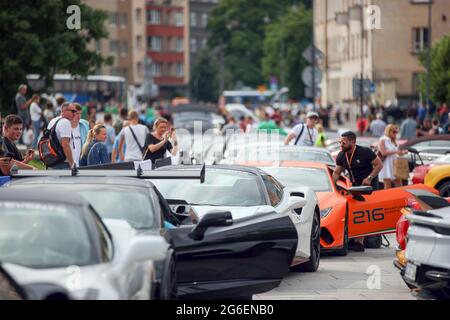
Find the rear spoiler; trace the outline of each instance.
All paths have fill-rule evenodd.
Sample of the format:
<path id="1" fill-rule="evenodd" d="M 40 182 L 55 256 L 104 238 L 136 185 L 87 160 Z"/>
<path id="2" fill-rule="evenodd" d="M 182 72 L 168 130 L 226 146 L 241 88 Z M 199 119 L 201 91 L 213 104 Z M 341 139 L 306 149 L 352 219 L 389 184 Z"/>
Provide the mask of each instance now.
<path id="1" fill-rule="evenodd" d="M 11 170 L 11 178 L 50 177 L 58 176 L 65 177 L 73 176 L 74 177 L 133 177 L 152 180 L 152 179 L 171 180 L 183 179 L 196 180 L 200 180 L 200 182 L 204 184 L 206 167 L 205 163 L 199 170 L 175 170 L 171 171 L 169 170 L 159 171 L 155 170 L 147 171 L 142 170 L 140 166 L 138 166 L 137 170 L 125 170 L 93 168 L 86 169 L 74 168 L 70 169 L 40 170 Z"/>

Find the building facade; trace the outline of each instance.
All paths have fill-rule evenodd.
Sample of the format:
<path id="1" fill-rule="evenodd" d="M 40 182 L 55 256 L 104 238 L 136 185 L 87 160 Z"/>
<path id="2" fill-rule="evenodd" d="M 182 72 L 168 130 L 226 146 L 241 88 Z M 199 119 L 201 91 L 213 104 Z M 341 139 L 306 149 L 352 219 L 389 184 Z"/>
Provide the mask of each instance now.
<path id="1" fill-rule="evenodd" d="M 320 66 L 324 72 L 321 101 L 324 106 L 328 103 L 357 101 L 353 94 L 353 79 L 363 77 L 375 83 L 375 91 L 371 97 L 372 101 L 382 104 L 397 99 L 401 101 L 415 101 L 420 99 L 420 86 L 419 75 L 426 71 L 419 60 L 419 53 L 430 44 L 430 32 L 428 28 L 428 0 L 314 0 L 314 27 L 317 47 L 324 52 L 324 58 Z M 450 0 L 432 0 L 432 18 L 431 41 L 433 45 L 445 35 L 450 33 Z M 361 15 L 361 6 L 365 15 Z"/>
<path id="2" fill-rule="evenodd" d="M 144 62 L 146 55 L 146 4 L 145 0 L 84 0 L 84 3 L 94 8 L 103 10 L 107 12 L 109 16 L 107 23 L 107 29 L 109 33 L 108 39 L 103 39 L 91 45 L 93 49 L 105 56 L 111 56 L 115 59 L 112 66 L 105 66 L 98 70 L 97 74 L 122 76 L 126 78 L 128 84 L 138 86 L 142 84 L 144 77 Z"/>

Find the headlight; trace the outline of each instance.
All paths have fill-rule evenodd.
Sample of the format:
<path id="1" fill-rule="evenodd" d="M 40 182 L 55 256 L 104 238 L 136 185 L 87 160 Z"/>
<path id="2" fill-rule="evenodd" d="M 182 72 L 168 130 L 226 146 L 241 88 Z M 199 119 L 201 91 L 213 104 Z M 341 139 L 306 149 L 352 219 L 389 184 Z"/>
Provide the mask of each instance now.
<path id="1" fill-rule="evenodd" d="M 323 218 L 327 217 L 330 212 L 331 212 L 332 208 L 330 207 L 331 208 L 327 208 L 320 211 L 320 217 Z"/>

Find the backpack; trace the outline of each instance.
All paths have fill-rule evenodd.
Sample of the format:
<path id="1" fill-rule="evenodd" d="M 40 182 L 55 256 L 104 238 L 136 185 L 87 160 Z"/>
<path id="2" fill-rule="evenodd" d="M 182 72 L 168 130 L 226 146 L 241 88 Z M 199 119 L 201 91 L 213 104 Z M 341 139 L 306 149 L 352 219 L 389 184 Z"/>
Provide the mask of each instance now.
<path id="1" fill-rule="evenodd" d="M 40 159 L 47 167 L 50 167 L 63 162 L 67 159 L 66 158 L 61 145 L 57 137 L 56 133 L 56 129 L 58 122 L 62 119 L 58 119 L 51 129 L 44 129 L 43 135 L 40 140 L 38 144 L 38 148 Z"/>

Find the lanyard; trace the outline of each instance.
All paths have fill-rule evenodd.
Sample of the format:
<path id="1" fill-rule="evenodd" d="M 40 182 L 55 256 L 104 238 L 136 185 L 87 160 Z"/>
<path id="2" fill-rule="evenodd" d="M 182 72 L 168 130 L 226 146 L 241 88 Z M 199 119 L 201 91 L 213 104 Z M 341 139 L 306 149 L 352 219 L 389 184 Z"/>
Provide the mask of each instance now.
<path id="1" fill-rule="evenodd" d="M 351 176 L 352 182 L 352 184 L 357 182 L 356 181 L 354 178 L 354 176 L 352 170 L 351 165 L 355 151 L 356 151 L 356 145 L 350 157 L 350 159 L 349 161 L 348 155 L 349 154 L 345 153 L 347 162 L 349 167 L 349 171 Z"/>

